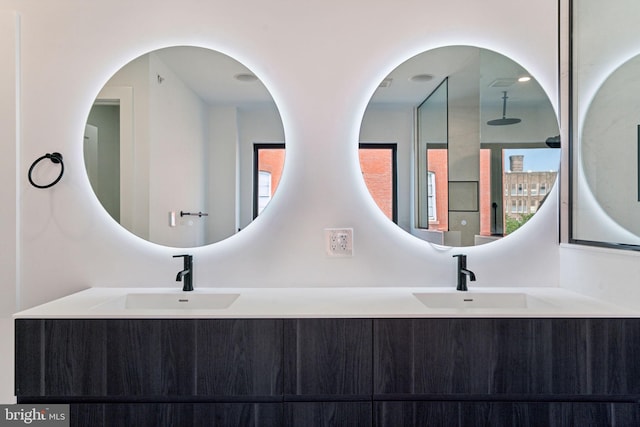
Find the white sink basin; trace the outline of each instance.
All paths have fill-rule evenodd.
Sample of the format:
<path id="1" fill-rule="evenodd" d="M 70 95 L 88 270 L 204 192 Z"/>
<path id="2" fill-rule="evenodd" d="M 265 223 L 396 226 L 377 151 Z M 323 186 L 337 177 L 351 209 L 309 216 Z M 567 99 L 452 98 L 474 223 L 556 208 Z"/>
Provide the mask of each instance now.
<path id="1" fill-rule="evenodd" d="M 185 292 L 179 293 L 168 292 L 164 293 L 130 293 L 118 298 L 99 305 L 95 309 L 154 310 L 216 310 L 228 308 L 241 294 L 235 293 L 209 293 Z"/>
<path id="2" fill-rule="evenodd" d="M 450 292 L 435 292 L 415 293 L 412 294 L 428 308 L 439 309 L 447 308 L 452 309 L 493 309 L 506 308 L 517 309 L 548 308 L 552 305 L 525 293 L 517 292 L 475 292 L 454 291 Z"/>

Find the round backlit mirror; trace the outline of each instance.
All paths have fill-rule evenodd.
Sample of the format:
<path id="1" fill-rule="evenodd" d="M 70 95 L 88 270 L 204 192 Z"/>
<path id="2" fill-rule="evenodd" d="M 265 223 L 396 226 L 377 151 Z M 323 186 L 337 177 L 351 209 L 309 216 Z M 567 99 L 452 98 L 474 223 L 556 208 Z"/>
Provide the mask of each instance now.
<path id="1" fill-rule="evenodd" d="M 401 176 L 396 179 L 391 172 L 391 203 L 395 203 L 399 226 L 424 239 L 445 246 L 469 246 L 491 242 L 513 232 L 527 221 L 541 207 L 555 182 L 560 162 L 559 126 L 553 107 L 543 89 L 524 68 L 503 55 L 481 48 L 465 46 L 452 46 L 427 51 L 406 61 L 389 74 L 379 86 L 369 103 L 361 126 L 360 143 L 370 147 L 378 144 L 397 148 L 397 169 Z M 365 162 L 361 161 L 364 176 L 372 195 L 380 207 L 389 202 L 378 196 L 376 186 L 367 181 Z"/>
<path id="2" fill-rule="evenodd" d="M 221 53 L 198 47 L 179 46 L 157 50 L 141 56 L 121 68 L 106 84 L 97 97 L 88 117 L 84 139 L 85 165 L 92 188 L 106 211 L 127 230 L 151 242 L 172 247 L 192 247 L 210 244 L 228 237 L 246 226 L 266 205 L 276 190 L 284 160 L 284 133 L 280 114 L 269 92 L 253 73 L 237 61 Z"/>
<path id="3" fill-rule="evenodd" d="M 640 69 L 640 54 L 627 61 L 609 75 L 593 98 L 585 117 L 581 135 L 580 153 L 585 178 L 592 195 L 609 218 L 595 217 L 591 220 L 606 224 L 611 221 L 640 238 L 640 172 L 640 123 L 640 108 L 636 96 L 636 87 L 640 90 L 640 80 L 637 76 Z M 637 245 L 640 241 L 632 236 L 616 236 L 614 226 L 609 226 L 610 235 L 604 235 L 603 240 Z M 595 213 L 584 209 L 582 221 Z M 622 181 L 626 185 L 618 185 Z"/>

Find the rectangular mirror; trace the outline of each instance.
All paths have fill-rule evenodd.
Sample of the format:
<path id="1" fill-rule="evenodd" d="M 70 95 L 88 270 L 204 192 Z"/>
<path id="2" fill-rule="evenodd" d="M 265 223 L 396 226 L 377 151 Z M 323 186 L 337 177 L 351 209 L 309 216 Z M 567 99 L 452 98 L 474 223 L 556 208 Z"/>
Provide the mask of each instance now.
<path id="1" fill-rule="evenodd" d="M 638 18 L 640 14 L 640 3 L 635 0 L 616 0 L 615 6 L 598 0 L 570 1 L 572 53 L 571 64 L 572 92 L 571 97 L 572 138 L 571 175 L 572 200 L 570 218 L 570 242 L 575 243 L 640 250 L 640 218 L 639 145 L 640 105 L 637 101 L 640 89 L 640 43 L 637 38 Z"/>

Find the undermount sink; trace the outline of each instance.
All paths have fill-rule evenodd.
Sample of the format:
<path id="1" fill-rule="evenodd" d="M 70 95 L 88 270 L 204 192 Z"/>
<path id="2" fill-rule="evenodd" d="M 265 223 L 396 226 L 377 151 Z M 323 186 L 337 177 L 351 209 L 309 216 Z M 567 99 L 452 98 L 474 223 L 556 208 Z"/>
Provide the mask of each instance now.
<path id="1" fill-rule="evenodd" d="M 184 293 L 130 293 L 118 298 L 99 305 L 94 308 L 101 309 L 151 310 L 195 310 L 224 309 L 229 307 L 241 295 L 237 293 Z"/>
<path id="2" fill-rule="evenodd" d="M 517 292 L 456 292 L 436 292 L 414 293 L 413 295 L 428 308 L 439 309 L 447 308 L 452 309 L 496 309 L 505 308 L 518 309 L 547 308 L 552 305 L 525 293 Z"/>

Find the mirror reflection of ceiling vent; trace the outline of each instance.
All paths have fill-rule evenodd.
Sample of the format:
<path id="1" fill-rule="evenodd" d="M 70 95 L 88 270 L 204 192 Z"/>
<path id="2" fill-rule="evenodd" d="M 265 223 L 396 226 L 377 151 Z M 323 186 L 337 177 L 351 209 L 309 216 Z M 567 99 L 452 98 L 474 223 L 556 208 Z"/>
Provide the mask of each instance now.
<path id="1" fill-rule="evenodd" d="M 393 79 L 389 77 L 387 77 L 380 83 L 379 87 L 382 88 L 386 88 L 390 86 L 392 82 Z"/>
<path id="2" fill-rule="evenodd" d="M 490 83 L 488 87 L 505 88 L 512 86 L 518 80 L 515 78 L 497 78 L 497 79 Z"/>

